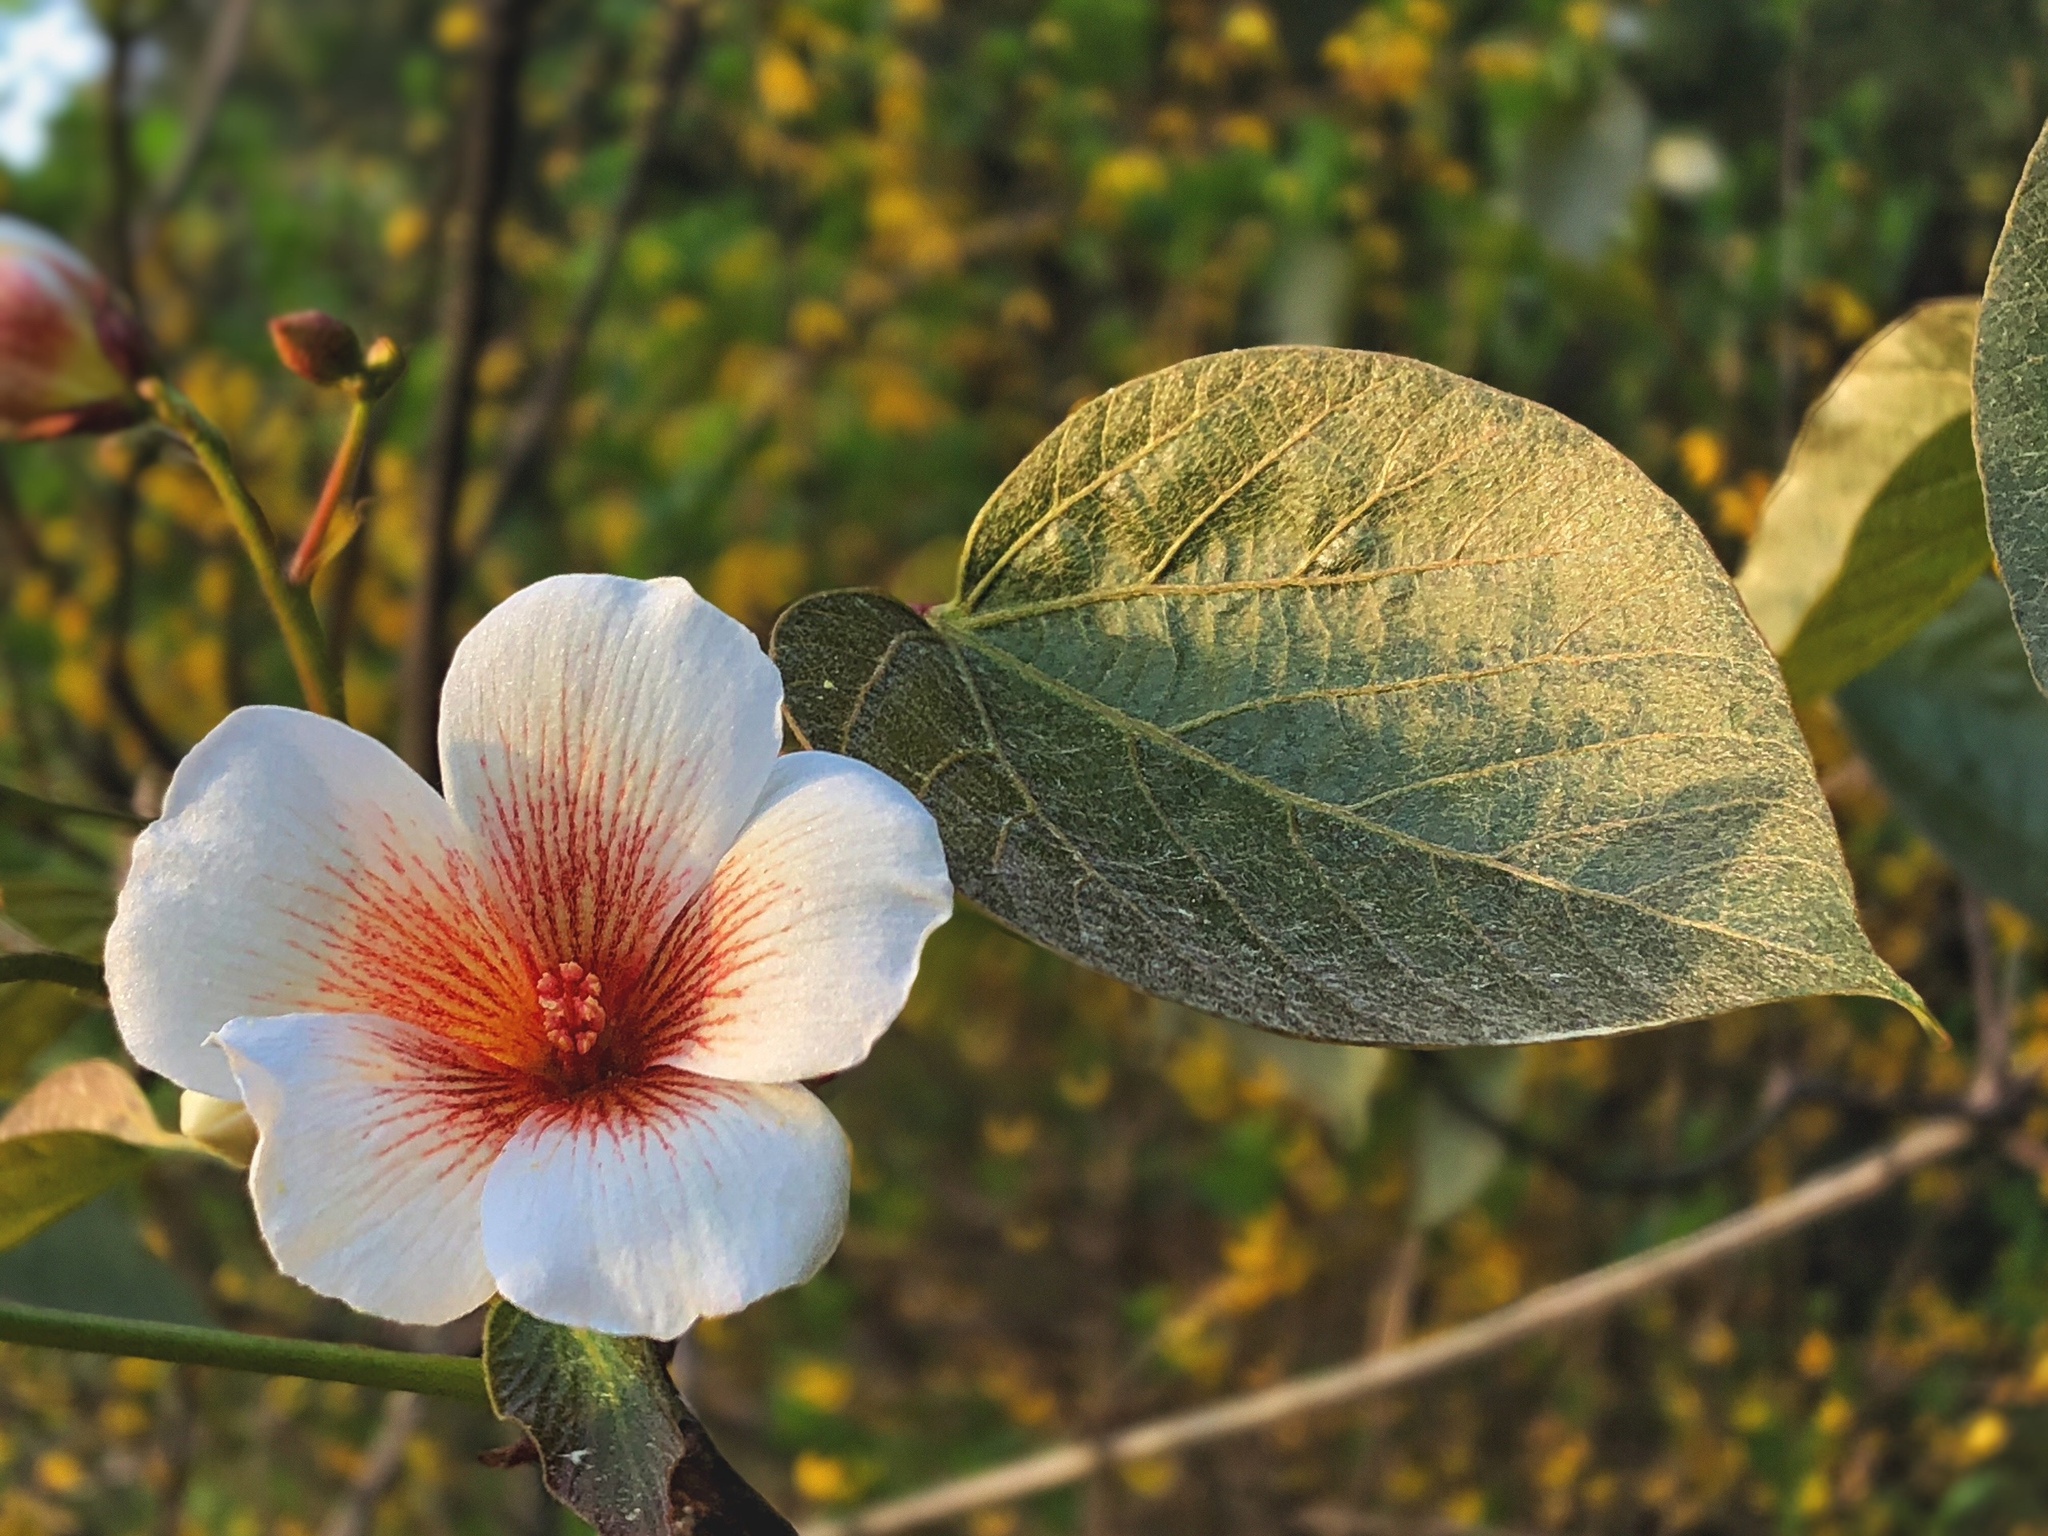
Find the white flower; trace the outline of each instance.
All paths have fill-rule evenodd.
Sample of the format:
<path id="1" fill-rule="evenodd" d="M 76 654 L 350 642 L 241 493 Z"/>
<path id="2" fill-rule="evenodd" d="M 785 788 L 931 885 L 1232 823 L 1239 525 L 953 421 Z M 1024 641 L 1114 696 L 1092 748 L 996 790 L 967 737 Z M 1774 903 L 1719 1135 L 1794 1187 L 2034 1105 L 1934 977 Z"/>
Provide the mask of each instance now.
<path id="1" fill-rule="evenodd" d="M 361 1310 L 415 1324 L 451 1320 L 498 1292 L 544 1319 L 613 1332 L 664 1337 L 810 1277 L 836 1247 L 845 1216 L 850 1161 L 842 1131 L 801 1081 L 854 1066 L 903 1006 L 925 938 L 950 912 L 951 890 L 934 821 L 905 789 L 862 763 L 817 751 L 780 756 L 780 679 L 749 633 L 681 582 L 571 575 L 526 588 L 486 617 L 456 651 L 443 695 L 439 746 L 445 800 L 375 740 L 324 718 L 279 707 L 237 710 L 192 751 L 171 781 L 162 818 L 140 836 L 105 955 L 114 1012 L 134 1058 L 192 1091 L 244 1101 L 261 1134 L 250 1176 L 260 1228 L 284 1272 Z"/>

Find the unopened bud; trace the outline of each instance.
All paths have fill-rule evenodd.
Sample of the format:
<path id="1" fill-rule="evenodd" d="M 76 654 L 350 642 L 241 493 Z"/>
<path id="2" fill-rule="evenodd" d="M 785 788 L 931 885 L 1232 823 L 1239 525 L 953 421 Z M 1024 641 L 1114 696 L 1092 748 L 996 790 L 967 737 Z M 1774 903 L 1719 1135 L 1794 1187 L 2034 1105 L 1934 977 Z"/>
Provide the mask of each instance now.
<path id="1" fill-rule="evenodd" d="M 279 358 L 290 371 L 319 386 L 333 386 L 359 375 L 364 369 L 364 350 L 351 326 L 319 310 L 304 310 L 277 316 L 269 321 L 269 330 Z"/>
<path id="2" fill-rule="evenodd" d="M 179 1123 L 181 1133 L 239 1166 L 247 1167 L 253 1157 L 258 1139 L 257 1128 L 242 1103 L 220 1099 L 188 1089 L 180 1096 Z"/>
<path id="3" fill-rule="evenodd" d="M 0 436 L 37 440 L 74 433 L 115 431 L 140 419 L 142 411 L 131 384 L 149 368 L 143 332 L 100 274 L 77 251 L 38 226 L 0 214 Z"/>
<path id="4" fill-rule="evenodd" d="M 365 352 L 359 388 L 362 398 L 373 402 L 381 398 L 396 384 L 406 371 L 408 360 L 396 342 L 388 337 L 379 337 Z"/>

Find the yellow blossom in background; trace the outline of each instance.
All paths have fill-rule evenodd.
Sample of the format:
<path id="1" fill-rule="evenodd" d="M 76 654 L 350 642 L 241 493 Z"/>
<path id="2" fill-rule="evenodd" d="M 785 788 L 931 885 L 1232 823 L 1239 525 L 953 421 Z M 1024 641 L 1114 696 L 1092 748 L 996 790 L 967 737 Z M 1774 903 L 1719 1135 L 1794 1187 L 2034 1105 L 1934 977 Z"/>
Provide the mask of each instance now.
<path id="1" fill-rule="evenodd" d="M 1175 1489 L 1180 1479 L 1180 1466 L 1177 1458 L 1162 1456 L 1127 1462 L 1118 1467 L 1119 1475 L 1125 1487 L 1140 1499 L 1150 1500 L 1164 1497 Z"/>
<path id="2" fill-rule="evenodd" d="M 1170 183 L 1167 167 L 1156 153 L 1145 149 L 1130 149 L 1109 155 L 1098 161 L 1089 174 L 1087 203 L 1099 211 L 1119 210 L 1142 199 L 1162 194 Z"/>
<path id="3" fill-rule="evenodd" d="M 1818 1330 L 1812 1330 L 1803 1338 L 1795 1354 L 1794 1363 L 1800 1374 L 1812 1381 L 1826 1376 L 1833 1370 L 1835 1359 L 1834 1345 L 1826 1334 Z"/>
<path id="4" fill-rule="evenodd" d="M 721 609 L 757 629 L 764 629 L 782 609 L 805 591 L 809 561 L 800 547 L 761 540 L 743 540 L 729 546 L 714 563 L 704 588 L 708 599 Z"/>
<path id="5" fill-rule="evenodd" d="M 808 116 L 817 106 L 817 89 L 809 71 L 795 54 L 783 48 L 771 48 L 762 54 L 755 67 L 755 88 L 763 108 L 771 117 L 782 120 L 793 120 Z"/>
<path id="6" fill-rule="evenodd" d="M 800 300 L 791 310 L 789 327 L 791 339 L 807 351 L 825 351 L 845 344 L 851 337 L 851 328 L 843 311 L 827 300 L 813 297 Z"/>
<path id="7" fill-rule="evenodd" d="M 1604 34 L 1607 23 L 1607 7 L 1599 0 L 1575 0 L 1565 8 L 1564 17 L 1567 28 L 1582 42 L 1597 42 Z"/>
<path id="8" fill-rule="evenodd" d="M 880 433 L 910 437 L 927 436 L 952 414 L 948 402 L 928 388 L 920 375 L 910 366 L 892 359 L 880 358 L 863 361 L 858 370 L 864 413 L 868 424 Z"/>
<path id="9" fill-rule="evenodd" d="M 393 261 L 403 261 L 420 249 L 431 230 L 430 219 L 425 210 L 417 205 L 408 204 L 397 209 L 388 215 L 383 225 L 381 238 L 384 251 Z"/>
<path id="10" fill-rule="evenodd" d="M 1350 29 L 1334 34 L 1323 47 L 1322 61 L 1348 93 L 1367 105 L 1412 103 L 1422 95 L 1435 60 L 1434 37 L 1441 14 L 1441 7 L 1407 6 L 1400 20 L 1393 11 L 1375 8 L 1364 11 Z"/>
<path id="11" fill-rule="evenodd" d="M 799 1495 L 810 1502 L 820 1504 L 836 1504 L 849 1502 L 859 1496 L 861 1485 L 843 1459 L 807 1451 L 798 1454 L 792 1465 L 791 1481 Z"/>
<path id="12" fill-rule="evenodd" d="M 1771 485 L 1770 478 L 1761 472 L 1752 470 L 1746 473 L 1735 485 L 1723 487 L 1714 493 L 1713 502 L 1715 531 L 1734 538 L 1747 539 L 1754 535 Z"/>
<path id="13" fill-rule="evenodd" d="M 1956 1442 L 1956 1460 L 1963 1465 L 1973 1465 L 1996 1457 L 2005 1449 L 2010 1439 L 2010 1426 L 2005 1416 L 1995 1410 L 1985 1410 L 1973 1416 L 1965 1425 Z"/>
<path id="14" fill-rule="evenodd" d="M 1232 7 L 1224 16 L 1219 31 L 1222 42 L 1233 51 L 1254 58 L 1264 58 L 1276 52 L 1279 42 L 1278 30 L 1270 14 L 1262 5 L 1241 4 Z"/>
<path id="15" fill-rule="evenodd" d="M 1674 445 L 1680 468 L 1687 482 L 1696 489 L 1705 489 L 1720 483 L 1728 467 L 1726 443 L 1719 434 L 1707 427 L 1694 427 L 1681 434 Z"/>
<path id="16" fill-rule="evenodd" d="M 51 1450 L 38 1457 L 34 1466 L 34 1478 L 37 1485 L 46 1491 L 60 1496 L 77 1492 L 88 1482 L 88 1471 L 78 1458 L 67 1451 Z"/>
<path id="17" fill-rule="evenodd" d="M 790 1398 L 817 1412 L 832 1415 L 840 1414 L 852 1400 L 855 1384 L 853 1372 L 845 1366 L 836 1362 L 813 1359 L 801 1362 L 791 1369 L 784 1380 L 784 1390 Z"/>
<path id="18" fill-rule="evenodd" d="M 434 26 L 434 36 L 437 46 L 448 52 L 466 51 L 482 39 L 485 28 L 485 19 L 480 6 L 465 2 L 448 5 L 437 15 Z"/>

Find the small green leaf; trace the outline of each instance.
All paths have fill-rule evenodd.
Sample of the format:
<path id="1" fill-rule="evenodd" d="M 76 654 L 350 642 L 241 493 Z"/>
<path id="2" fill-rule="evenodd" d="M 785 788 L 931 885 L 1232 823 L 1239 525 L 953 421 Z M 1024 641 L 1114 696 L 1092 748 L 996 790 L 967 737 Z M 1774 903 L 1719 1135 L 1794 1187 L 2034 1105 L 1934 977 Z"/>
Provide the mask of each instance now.
<path id="1" fill-rule="evenodd" d="M 2044 128 L 2026 163 L 1989 270 L 1974 360 L 1975 428 L 1991 537 L 2035 680 L 2048 682 L 2048 458 L 2040 450 L 2048 438 L 2048 128 Z"/>
<path id="2" fill-rule="evenodd" d="M 519 1423 L 533 1443 L 548 1490 L 604 1536 L 669 1536 L 677 1528 L 702 1536 L 794 1536 L 793 1529 L 721 1456 L 708 1434 L 677 1394 L 652 1341 L 560 1327 L 499 1300 L 486 1317 L 483 1359 L 493 1407 L 500 1417 Z"/>
<path id="3" fill-rule="evenodd" d="M 112 1061 L 91 1060 L 72 1063 L 51 1074 L 0 1117 L 0 1250 L 20 1242 L 137 1172 L 156 1150 L 199 1150 L 183 1138 L 163 1130 L 133 1077 Z"/>
<path id="4" fill-rule="evenodd" d="M 1883 659 L 1959 596 L 1990 564 L 1983 501 L 1970 434 L 1970 362 L 1978 305 L 1960 298 L 1924 304 L 1889 327 L 1858 352 L 1812 410 L 1764 509 L 1762 525 L 1737 584 L 1796 697 L 1824 696 Z"/>
<path id="5" fill-rule="evenodd" d="M 138 1173 L 150 1156 L 146 1150 L 114 1138 L 87 1132 L 52 1132 L 0 1140 L 0 1250 L 22 1242 L 61 1217 Z"/>
<path id="6" fill-rule="evenodd" d="M 1984 577 L 1958 602 L 1885 662 L 1838 693 L 1835 701 L 1858 747 L 1900 810 L 1971 885 L 2048 922 L 2048 702 L 2034 685 L 2003 587 Z"/>
<path id="7" fill-rule="evenodd" d="M 959 890 L 1031 939 L 1158 995 L 1284 1032 L 1357 1043 L 1511 1043 L 1638 1027 L 1816 991 L 1868 993 L 1919 1006 L 1861 935 L 1831 820 L 1775 667 L 1711 552 L 1684 513 L 1608 445 L 1552 412 L 1412 360 L 1283 346 L 1197 359 L 1116 389 L 1078 410 L 1000 486 L 969 534 L 959 599 L 923 617 L 879 594 L 825 593 L 785 612 L 772 640 L 795 728 L 807 744 L 864 758 L 909 786 L 937 816 Z"/>

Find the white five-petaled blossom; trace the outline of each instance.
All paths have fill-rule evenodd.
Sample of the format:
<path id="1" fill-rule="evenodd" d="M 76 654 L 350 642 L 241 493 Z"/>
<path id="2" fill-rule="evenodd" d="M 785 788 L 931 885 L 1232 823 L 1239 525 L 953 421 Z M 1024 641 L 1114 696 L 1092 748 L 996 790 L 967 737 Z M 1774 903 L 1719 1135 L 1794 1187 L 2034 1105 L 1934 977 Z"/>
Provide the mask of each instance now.
<path id="1" fill-rule="evenodd" d="M 863 763 L 821 752 L 780 755 L 780 678 L 749 633 L 682 583 L 572 575 L 526 588 L 488 615 L 457 649 L 442 698 L 440 796 L 371 737 L 289 708 L 240 709 L 195 747 L 172 779 L 161 818 L 140 836 L 105 955 L 115 1015 L 135 1059 L 193 1091 L 244 1101 L 261 1134 L 250 1175 L 261 1230 L 284 1272 L 364 1311 L 411 1323 L 445 1322 L 499 1293 L 542 1318 L 607 1331 L 665 1338 L 811 1276 L 835 1248 L 845 1219 L 850 1161 L 843 1132 L 802 1082 L 861 1061 L 904 1003 L 925 938 L 950 912 L 951 892 L 934 821 L 906 790 Z"/>

